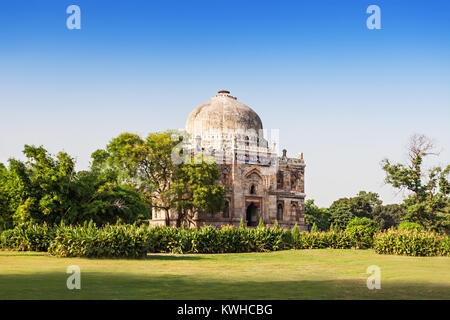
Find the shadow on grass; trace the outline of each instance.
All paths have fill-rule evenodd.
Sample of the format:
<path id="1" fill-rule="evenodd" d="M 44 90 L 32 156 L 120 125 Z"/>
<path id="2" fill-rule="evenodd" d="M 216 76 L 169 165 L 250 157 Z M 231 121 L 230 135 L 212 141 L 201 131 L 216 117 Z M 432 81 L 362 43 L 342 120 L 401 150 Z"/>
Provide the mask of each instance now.
<path id="1" fill-rule="evenodd" d="M 131 299 L 207 299 L 255 299 L 259 300 L 270 299 L 286 299 L 291 300 L 316 299 L 450 299 L 450 286 L 446 284 L 423 282 L 389 281 L 382 281 L 380 290 L 369 290 L 366 286 L 366 279 L 336 280 L 325 279 L 321 280 L 271 281 L 268 273 L 266 281 L 260 279 L 253 281 L 244 278 L 239 280 L 222 278 L 209 274 L 207 270 L 202 274 L 189 276 L 169 274 L 131 274 L 123 272 L 81 272 L 81 290 L 67 290 L 66 283 L 68 275 L 63 272 L 56 273 L 44 272 L 40 273 L 0 275 L 0 299 Z"/>

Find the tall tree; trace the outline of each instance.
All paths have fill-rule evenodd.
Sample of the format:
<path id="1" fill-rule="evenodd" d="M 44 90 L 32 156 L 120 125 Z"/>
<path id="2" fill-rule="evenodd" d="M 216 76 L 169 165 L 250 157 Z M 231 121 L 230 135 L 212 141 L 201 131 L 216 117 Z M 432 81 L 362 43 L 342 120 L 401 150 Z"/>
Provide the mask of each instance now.
<path id="1" fill-rule="evenodd" d="M 387 205 L 379 205 L 375 207 L 372 212 L 372 219 L 379 225 L 380 229 L 384 230 L 388 229 L 392 227 L 397 227 L 400 223 L 401 219 L 404 214 L 404 210 L 402 205 L 396 204 L 389 204 Z"/>
<path id="2" fill-rule="evenodd" d="M 42 146 L 38 147 L 25 145 L 24 153 L 28 160 L 24 162 L 14 159 L 10 159 L 8 168 L 2 167 L 0 171 L 0 206 L 6 198 L 7 213 L 1 215 L 6 227 L 11 227 L 11 221 L 15 224 L 28 221 L 45 222 L 51 224 L 63 221 L 69 223 L 79 223 L 91 220 L 99 224 L 118 221 L 133 222 L 140 218 L 148 216 L 148 211 L 137 193 L 125 186 L 119 186 L 114 172 L 102 172 L 94 171 L 76 172 L 74 168 L 75 164 L 74 159 L 64 152 L 58 153 L 55 157 L 48 153 Z"/>
<path id="3" fill-rule="evenodd" d="M 226 192 L 225 187 L 218 183 L 220 176 L 220 172 L 218 167 L 215 162 L 210 159 L 204 159 L 202 155 L 199 155 L 195 158 L 202 158 L 199 160 L 193 158 L 178 166 L 174 178 L 174 182 L 172 186 L 172 190 L 176 196 L 173 206 L 177 211 L 177 226 L 179 227 L 184 222 L 190 224 L 192 223 L 196 215 L 202 212 L 215 213 L 224 209 L 224 196 Z"/>
<path id="4" fill-rule="evenodd" d="M 450 171 L 450 164 L 443 168 L 439 166 L 434 167 L 428 170 L 423 170 L 423 159 L 431 155 L 438 155 L 432 140 L 423 135 L 415 134 L 411 136 L 407 149 L 408 161 L 406 164 L 396 163 L 392 163 L 387 159 L 382 160 L 382 167 L 386 174 L 385 182 L 390 184 L 395 188 L 402 190 L 406 190 L 410 193 L 404 202 L 406 209 L 406 213 L 402 220 L 418 223 L 429 229 L 434 230 L 450 232 L 450 218 L 445 208 L 449 206 L 450 185 L 448 178 Z"/>
<path id="5" fill-rule="evenodd" d="M 306 224 L 311 226 L 315 224 L 320 230 L 324 231 L 329 229 L 330 225 L 330 221 L 331 217 L 329 211 L 325 208 L 319 208 L 314 202 L 314 200 L 310 199 L 305 202 L 305 216 Z"/>
<path id="6" fill-rule="evenodd" d="M 382 202 L 379 198 L 379 194 L 372 192 L 360 191 L 357 196 L 349 199 L 349 203 L 351 207 L 351 210 L 354 216 L 362 218 L 372 218 L 373 214 L 373 211 L 376 206 L 381 206 Z"/>
<path id="7" fill-rule="evenodd" d="M 0 231 L 11 228 L 13 225 L 12 212 L 10 208 L 10 201 L 8 192 L 7 188 L 8 182 L 8 177 L 7 179 L 8 172 L 7 168 L 0 162 Z"/>
<path id="8" fill-rule="evenodd" d="M 127 183 L 138 191 L 149 206 L 160 210 L 164 210 L 165 214 L 166 225 L 169 225 L 170 217 L 170 210 L 172 206 L 174 195 L 171 191 L 171 186 L 173 181 L 173 177 L 176 167 L 171 158 L 172 151 L 179 142 L 172 139 L 172 132 L 169 131 L 160 133 L 150 133 L 144 141 L 139 135 L 130 133 L 123 133 L 110 141 L 105 150 L 97 150 L 92 155 L 93 161 L 92 168 L 110 168 L 116 171 L 120 180 L 124 183 Z"/>
<path id="9" fill-rule="evenodd" d="M 178 154 L 179 158 L 190 161 L 174 161 L 173 156 L 179 151 L 181 140 L 173 137 L 181 136 L 179 132 L 171 131 L 157 133 L 150 133 L 144 141 L 137 134 L 124 133 L 115 138 L 107 145 L 106 150 L 98 150 L 92 154 L 93 162 L 91 167 L 103 170 L 109 168 L 116 171 L 120 180 L 136 189 L 151 207 L 165 212 L 165 225 L 170 225 L 170 210 L 176 210 L 179 217 L 178 224 L 187 219 L 191 219 L 191 213 L 203 210 L 213 213 L 220 210 L 223 202 L 223 189 L 217 182 L 219 175 L 217 166 L 202 159 L 193 161 L 188 155 Z"/>
<path id="10" fill-rule="evenodd" d="M 352 213 L 350 204 L 346 201 L 345 201 L 341 199 L 336 201 L 330 206 L 329 210 L 331 217 L 330 221 L 334 226 L 336 228 L 341 229 L 345 229 L 347 225 L 354 217 Z"/>

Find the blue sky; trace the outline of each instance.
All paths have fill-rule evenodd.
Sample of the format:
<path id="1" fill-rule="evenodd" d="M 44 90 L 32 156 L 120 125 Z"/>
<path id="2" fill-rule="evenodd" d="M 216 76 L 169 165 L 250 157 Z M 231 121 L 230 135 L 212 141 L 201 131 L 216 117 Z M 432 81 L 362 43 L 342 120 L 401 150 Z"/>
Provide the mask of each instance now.
<path id="1" fill-rule="evenodd" d="M 320 205 L 326 206 L 339 197 L 351 196 L 362 190 L 378 192 L 387 204 L 402 199 L 392 188 L 383 184 L 383 175 L 379 163 L 385 157 L 400 161 L 404 160 L 404 147 L 411 133 L 423 133 L 435 139 L 443 152 L 433 163 L 446 164 L 450 159 L 450 1 L 258 1 L 248 0 L 230 1 L 200 0 L 168 1 L 50 1 L 17 1 L 2 1 L 0 9 L 0 162 L 5 163 L 9 157 L 22 158 L 23 144 L 43 145 L 54 154 L 63 149 L 76 157 L 79 169 L 87 168 L 94 149 L 103 147 L 113 137 L 125 131 L 141 134 L 171 128 L 183 128 L 187 116 L 194 107 L 206 101 L 220 89 L 227 89 L 259 114 L 266 129 L 280 129 L 281 148 L 286 148 L 291 157 L 303 151 L 306 163 L 306 194 Z M 81 7 L 81 30 L 67 30 L 66 25 L 66 9 L 71 3 Z M 368 30 L 366 7 L 376 3 L 381 9 L 381 30 Z"/>

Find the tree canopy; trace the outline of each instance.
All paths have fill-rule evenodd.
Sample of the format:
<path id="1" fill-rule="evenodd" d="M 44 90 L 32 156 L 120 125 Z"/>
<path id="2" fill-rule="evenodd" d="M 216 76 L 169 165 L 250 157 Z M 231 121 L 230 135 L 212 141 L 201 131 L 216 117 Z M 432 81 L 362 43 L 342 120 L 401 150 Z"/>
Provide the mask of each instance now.
<path id="1" fill-rule="evenodd" d="M 408 191 L 410 195 L 404 200 L 405 213 L 401 220 L 418 223 L 430 230 L 450 232 L 450 216 L 448 212 L 450 190 L 450 186 L 448 178 L 450 171 L 450 164 L 443 168 L 439 166 L 433 167 L 427 170 L 423 169 L 423 161 L 425 157 L 438 154 L 432 141 L 427 136 L 415 134 L 411 136 L 409 144 L 407 148 L 408 162 L 404 164 L 400 163 L 392 163 L 387 159 L 382 160 L 382 167 L 386 174 L 385 181 L 390 184 L 395 188 Z"/>
<path id="2" fill-rule="evenodd" d="M 180 225 L 184 221 L 192 221 L 196 213 L 203 211 L 215 213 L 223 209 L 225 189 L 218 181 L 220 173 L 217 165 L 213 162 L 200 156 L 200 158 L 191 159 L 189 155 L 179 155 L 186 160 L 179 162 L 173 160 L 173 153 L 179 151 L 180 139 L 181 134 L 175 131 L 166 131 L 158 133 L 150 133 L 145 140 L 133 133 L 124 133 L 111 140 L 104 150 L 97 150 L 92 155 L 92 168 L 101 170 L 110 169 L 117 173 L 120 181 L 129 185 L 136 190 L 147 203 L 151 207 L 165 212 L 166 225 L 169 225 L 171 208 L 178 212 L 177 224 Z"/>
<path id="3" fill-rule="evenodd" d="M 89 171 L 75 172 L 75 160 L 64 152 L 60 152 L 55 156 L 50 155 L 43 147 L 26 145 L 23 152 L 28 160 L 24 162 L 16 159 L 9 159 L 7 168 L 2 165 L 0 169 L 0 199 L 2 228 L 8 228 L 15 224 L 29 221 L 53 223 L 65 222 L 72 223 L 79 223 L 90 220 L 98 223 L 115 222 L 120 219 L 126 222 L 132 222 L 148 216 L 148 211 L 137 193 L 131 189 L 118 184 L 116 175 L 111 171 Z"/>

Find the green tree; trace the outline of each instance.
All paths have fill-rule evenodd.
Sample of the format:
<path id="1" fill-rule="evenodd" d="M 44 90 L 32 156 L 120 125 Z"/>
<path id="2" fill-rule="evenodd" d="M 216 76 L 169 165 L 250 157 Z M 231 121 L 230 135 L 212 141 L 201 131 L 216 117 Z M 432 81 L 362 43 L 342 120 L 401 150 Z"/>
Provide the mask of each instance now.
<path id="1" fill-rule="evenodd" d="M 345 204 L 349 206 L 352 216 L 357 217 L 361 217 L 371 218 L 373 214 L 373 209 L 377 206 L 381 205 L 382 201 L 379 199 L 379 195 L 377 193 L 361 191 L 354 197 L 348 198 L 341 198 L 333 202 L 330 208 L 334 207 L 338 205 Z"/>
<path id="2" fill-rule="evenodd" d="M 180 141 L 172 139 L 172 131 L 157 133 L 150 133 L 144 141 L 138 134 L 127 133 L 123 133 L 110 141 L 105 150 L 97 150 L 92 155 L 92 168 L 103 169 L 109 168 L 117 172 L 117 177 L 121 182 L 129 185 L 137 191 L 148 205 L 159 210 L 163 210 L 165 214 L 166 225 L 170 225 L 170 210 L 173 206 L 174 200 L 176 196 L 172 189 L 173 177 L 176 170 L 176 164 L 171 160 L 172 152 Z"/>
<path id="3" fill-rule="evenodd" d="M 225 187 L 218 183 L 220 176 L 220 172 L 218 167 L 215 162 L 209 159 L 205 159 L 199 154 L 200 160 L 194 159 L 178 165 L 175 171 L 171 187 L 171 191 L 175 194 L 172 204 L 172 208 L 176 209 L 177 213 L 177 226 L 180 226 L 182 222 L 188 222 L 192 223 L 195 216 L 202 212 L 215 213 L 223 210 L 225 203 L 224 197 L 226 192 Z"/>
<path id="4" fill-rule="evenodd" d="M 336 201 L 330 206 L 329 210 L 331 217 L 330 221 L 333 223 L 335 230 L 340 229 L 340 230 L 344 229 L 347 225 L 354 217 L 351 210 L 351 206 L 345 201 L 338 201 L 340 200 Z"/>
<path id="5" fill-rule="evenodd" d="M 214 213 L 223 209 L 225 188 L 217 182 L 220 175 L 217 165 L 201 155 L 194 157 L 183 153 L 183 141 L 179 138 L 181 134 L 175 130 L 158 133 L 150 133 L 144 141 L 137 134 L 124 133 L 111 140 L 104 150 L 97 150 L 92 155 L 92 169 L 104 170 L 109 169 L 117 173 L 119 181 L 129 186 L 138 192 L 149 206 L 165 212 L 165 218 L 166 226 L 170 225 L 170 210 L 176 210 L 178 215 L 177 223 L 178 227 L 183 222 L 191 222 L 198 213 L 203 212 Z"/>
<path id="6" fill-rule="evenodd" d="M 42 146 L 38 147 L 25 145 L 23 152 L 28 160 L 24 162 L 14 159 L 10 159 L 7 174 L 6 183 L 3 188 L 10 199 L 10 208 L 13 213 L 12 220 L 17 223 L 33 220 L 40 222 L 45 221 L 51 223 L 59 222 L 70 208 L 69 200 L 70 190 L 70 186 L 75 173 L 74 166 L 74 161 L 67 153 L 61 152 L 56 155 L 56 157 L 52 157 Z"/>
<path id="7" fill-rule="evenodd" d="M 320 208 L 314 204 L 314 200 L 310 199 L 305 202 L 305 220 L 307 225 L 312 225 L 316 224 L 319 230 L 325 231 L 329 229 L 330 225 L 330 220 L 331 216 L 328 210 L 324 208 Z"/>
<path id="8" fill-rule="evenodd" d="M 402 206 L 398 204 L 390 204 L 388 205 L 379 205 L 374 208 L 372 212 L 372 218 L 378 225 L 383 231 L 392 227 L 397 227 L 399 224 L 401 219 L 404 214 L 404 210 Z"/>
<path id="9" fill-rule="evenodd" d="M 361 191 L 356 196 L 349 199 L 349 204 L 351 208 L 352 213 L 355 217 L 366 218 L 372 218 L 374 208 L 382 204 L 382 202 L 379 198 L 379 196 L 377 193 Z"/>
<path id="10" fill-rule="evenodd" d="M 10 209 L 10 201 L 8 192 L 7 188 L 8 182 L 8 171 L 6 167 L 0 162 L 0 231 L 8 229 L 13 227 L 13 221 L 12 217 L 13 213 Z"/>
<path id="11" fill-rule="evenodd" d="M 84 171 L 77 173 L 73 185 L 71 195 L 71 209 L 64 218 L 64 221 L 71 223 L 86 221 L 92 221 L 99 225 L 107 223 L 113 223 L 117 222 L 132 223 L 150 218 L 150 213 L 145 203 L 141 198 L 139 194 L 126 185 L 122 185 L 118 184 L 116 174 L 111 171 L 102 172 L 93 170 L 95 171 Z"/>
<path id="12" fill-rule="evenodd" d="M 446 210 L 449 205 L 450 184 L 448 178 L 450 171 L 450 164 L 443 168 L 438 166 L 432 168 L 425 172 L 423 168 L 423 162 L 424 158 L 430 155 L 436 155 L 435 148 L 431 140 L 425 136 L 416 134 L 411 137 L 407 150 L 408 152 L 408 163 L 404 164 L 398 163 L 392 163 L 387 159 L 382 160 L 382 167 L 386 174 L 385 182 L 390 184 L 395 188 L 409 192 L 409 196 L 404 200 L 405 213 L 401 221 L 406 221 L 418 223 L 430 230 L 450 232 L 450 216 Z"/>
<path id="13" fill-rule="evenodd" d="M 47 152 L 44 148 L 26 145 L 23 151 L 28 160 L 24 162 L 14 159 L 10 159 L 8 168 L 2 167 L 0 177 L 2 181 L 0 189 L 1 199 L 7 199 L 7 219 L 1 219 L 10 227 L 12 223 L 16 224 L 29 221 L 44 222 L 51 224 L 58 223 L 62 221 L 69 223 L 80 223 L 91 219 L 100 224 L 108 222 L 115 222 L 119 219 L 133 223 L 138 216 L 146 214 L 146 209 L 137 193 L 131 190 L 118 185 L 114 172 L 102 173 L 96 171 L 77 173 L 74 168 L 75 162 L 68 154 L 61 152 L 54 157 Z"/>

